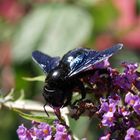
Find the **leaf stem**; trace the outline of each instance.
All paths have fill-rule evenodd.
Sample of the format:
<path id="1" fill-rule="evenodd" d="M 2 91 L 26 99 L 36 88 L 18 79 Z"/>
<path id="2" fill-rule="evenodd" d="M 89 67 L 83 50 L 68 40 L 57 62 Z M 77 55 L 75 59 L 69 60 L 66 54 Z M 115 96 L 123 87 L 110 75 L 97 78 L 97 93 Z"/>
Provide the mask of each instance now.
<path id="1" fill-rule="evenodd" d="M 25 111 L 36 112 L 42 112 L 46 113 L 44 111 L 43 104 L 41 104 L 41 103 L 28 100 L 18 100 L 14 102 L 13 101 L 9 101 L 2 103 L 2 107 L 3 106 L 5 107 L 13 110 L 14 109 Z M 54 111 L 51 107 L 47 106 L 44 108 L 46 109 L 48 113 L 50 113 L 54 114 Z M 61 111 L 62 114 L 69 114 L 68 108 L 62 108 Z"/>

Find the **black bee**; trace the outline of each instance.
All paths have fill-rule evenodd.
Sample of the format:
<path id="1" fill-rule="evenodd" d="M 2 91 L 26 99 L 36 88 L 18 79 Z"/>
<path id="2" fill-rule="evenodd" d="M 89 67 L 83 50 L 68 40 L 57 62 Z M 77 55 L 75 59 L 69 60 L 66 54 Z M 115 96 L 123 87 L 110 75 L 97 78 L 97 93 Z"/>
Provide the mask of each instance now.
<path id="1" fill-rule="evenodd" d="M 46 74 L 47 74 L 43 91 L 43 95 L 48 105 L 52 106 L 53 107 L 63 107 L 71 104 L 72 93 L 76 87 L 77 88 L 79 89 L 81 94 L 81 99 L 84 99 L 86 95 L 86 91 L 83 83 L 81 79 L 82 78 L 84 78 L 88 73 L 89 75 L 89 71 L 92 71 L 93 67 L 96 64 L 110 57 L 115 53 L 120 50 L 123 46 L 122 44 L 117 44 L 110 48 L 103 51 L 97 51 L 89 49 L 83 48 L 77 48 L 72 50 L 67 53 L 60 60 L 60 57 L 52 57 L 43 53 L 39 51 L 34 51 L 32 54 L 33 59 L 43 70 Z"/>

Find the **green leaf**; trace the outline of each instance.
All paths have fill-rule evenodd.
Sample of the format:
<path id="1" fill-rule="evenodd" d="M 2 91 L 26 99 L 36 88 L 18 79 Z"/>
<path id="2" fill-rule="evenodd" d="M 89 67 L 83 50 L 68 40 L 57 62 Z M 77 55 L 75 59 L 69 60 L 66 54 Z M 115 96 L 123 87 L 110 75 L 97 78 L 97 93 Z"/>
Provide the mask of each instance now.
<path id="1" fill-rule="evenodd" d="M 42 6 L 38 7 L 31 12 L 28 16 L 26 16 L 21 25 L 18 31 L 14 37 L 13 44 L 14 46 L 12 51 L 13 55 L 15 61 L 20 63 L 27 59 L 31 57 L 31 54 L 32 50 L 37 48 L 45 53 L 46 53 L 52 56 L 57 56 L 55 55 L 61 56 L 68 51 L 72 49 L 80 46 L 84 44 L 89 37 L 92 31 L 92 26 L 90 14 L 82 8 L 71 5 L 65 4 L 49 4 Z"/>
<path id="2" fill-rule="evenodd" d="M 99 2 L 92 7 L 91 8 L 90 10 L 92 15 L 94 18 L 95 24 L 95 28 L 94 32 L 97 32 L 98 33 L 102 31 L 105 31 L 110 24 L 117 16 L 117 11 L 114 6 L 111 0 L 105 1 L 107 0 L 100 2 Z"/>
<path id="3" fill-rule="evenodd" d="M 26 80 L 27 81 L 40 81 L 44 82 L 46 77 L 47 76 L 42 75 L 41 76 L 33 77 L 23 77 L 22 79 Z"/>
<path id="4" fill-rule="evenodd" d="M 15 109 L 13 110 L 16 112 L 22 117 L 28 120 L 33 120 L 39 122 L 45 122 L 51 125 L 52 125 L 54 120 L 56 120 L 56 117 L 50 116 L 52 117 L 42 116 L 44 115 L 39 116 L 34 114 L 27 114 Z"/>
<path id="5" fill-rule="evenodd" d="M 2 20 L 1 16 L 0 19 L 0 42 L 2 42 L 6 40 L 9 40 L 11 37 L 13 33 L 15 28 L 13 24 L 8 24 L 10 23 L 3 21 L 5 20 Z"/>
<path id="6" fill-rule="evenodd" d="M 140 63 L 139 66 L 137 69 L 138 72 L 140 72 Z"/>
<path id="7" fill-rule="evenodd" d="M 70 127 L 72 131 L 73 129 L 74 136 L 75 134 L 78 138 L 85 137 L 85 134 L 80 132 L 86 132 L 87 129 L 90 123 L 90 122 L 89 118 L 85 117 L 82 117 L 82 116 L 77 120 L 75 120 L 71 118 L 69 118 L 70 120 Z"/>
<path id="8" fill-rule="evenodd" d="M 24 102 L 25 94 L 23 89 L 21 89 L 20 93 L 20 97 L 19 95 L 18 99 L 15 100 L 18 101 L 23 100 Z"/>
<path id="9" fill-rule="evenodd" d="M 136 0 L 136 10 L 138 16 L 140 13 L 140 0 Z"/>
<path id="10" fill-rule="evenodd" d="M 87 5 L 85 6 L 90 6 L 94 5 L 99 2 L 101 1 L 99 0 L 77 0 L 76 2 L 81 5 L 85 5 L 83 6 Z"/>

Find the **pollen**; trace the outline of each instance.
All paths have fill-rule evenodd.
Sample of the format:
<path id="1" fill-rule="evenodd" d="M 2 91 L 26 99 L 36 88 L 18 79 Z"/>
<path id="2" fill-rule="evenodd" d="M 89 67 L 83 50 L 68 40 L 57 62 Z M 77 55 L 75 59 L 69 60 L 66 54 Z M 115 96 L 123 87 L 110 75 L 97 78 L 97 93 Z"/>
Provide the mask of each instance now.
<path id="1" fill-rule="evenodd" d="M 113 118 L 111 117 L 110 116 L 108 120 L 111 122 L 113 122 Z"/>
<path id="2" fill-rule="evenodd" d="M 43 132 L 44 134 L 48 134 L 50 132 L 46 129 L 44 129 Z"/>
<path id="3" fill-rule="evenodd" d="M 109 110 L 111 113 L 113 111 L 112 107 L 110 107 Z"/>
<path id="4" fill-rule="evenodd" d="M 126 111 L 124 107 L 122 109 L 121 107 L 121 112 L 125 112 Z"/>
<path id="5" fill-rule="evenodd" d="M 134 105 L 135 101 L 136 100 L 130 100 L 130 104 L 133 105 Z"/>

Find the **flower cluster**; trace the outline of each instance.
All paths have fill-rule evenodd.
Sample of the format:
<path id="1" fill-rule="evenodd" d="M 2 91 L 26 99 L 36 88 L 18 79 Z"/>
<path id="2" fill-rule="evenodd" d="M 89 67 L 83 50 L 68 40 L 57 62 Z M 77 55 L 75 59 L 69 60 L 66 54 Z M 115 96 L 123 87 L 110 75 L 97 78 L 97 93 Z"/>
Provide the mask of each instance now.
<path id="1" fill-rule="evenodd" d="M 127 62 L 122 63 L 123 68 L 124 68 L 123 72 L 119 72 L 118 70 L 111 68 L 111 66 L 106 61 L 106 66 L 104 62 L 104 64 L 100 66 L 101 68 L 107 70 L 101 74 L 100 70 L 96 72 L 93 76 L 94 77 L 90 77 L 90 84 L 91 84 L 95 87 L 93 91 L 94 93 L 95 98 L 99 97 L 99 101 L 97 105 L 98 111 L 96 112 L 101 120 L 101 127 L 106 127 L 106 134 L 100 138 L 100 140 L 119 139 L 132 140 L 136 140 L 140 139 L 140 131 L 137 129 L 140 125 L 140 72 L 137 71 L 138 67 L 138 64 L 134 63 L 125 63 Z M 104 77 L 103 74 L 107 74 Z"/>
<path id="2" fill-rule="evenodd" d="M 101 137 L 100 140 L 120 139 L 131 140 L 136 140 L 140 139 L 140 132 L 138 129 L 140 125 L 140 72 L 138 72 L 138 64 L 134 63 L 129 63 L 123 62 L 121 66 L 123 67 L 123 71 L 119 72 L 118 70 L 111 67 L 109 62 L 106 60 L 95 66 L 95 73 L 91 76 L 89 76 L 87 81 L 85 82 L 90 82 L 86 85 L 90 85 L 90 92 L 95 93 L 90 96 L 92 94 L 89 94 L 90 99 L 77 104 L 77 108 L 76 115 L 74 113 L 73 118 L 78 119 L 81 114 L 85 112 L 90 118 L 93 117 L 97 117 L 100 121 L 100 125 L 98 125 L 102 128 L 105 128 L 104 136 Z"/>
<path id="3" fill-rule="evenodd" d="M 56 121 L 55 120 L 54 126 L 50 126 L 49 124 L 45 123 L 41 122 L 43 123 L 34 122 L 33 120 L 32 124 L 33 126 L 29 129 L 26 128 L 23 124 L 19 126 L 18 130 L 17 128 L 17 133 L 20 140 L 53 140 L 51 139 L 56 140 L 71 140 L 71 136 L 68 132 L 65 126 L 61 124 L 60 124 Z"/>

